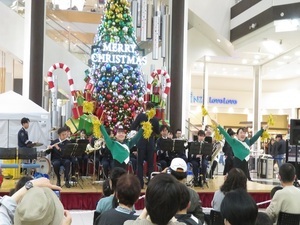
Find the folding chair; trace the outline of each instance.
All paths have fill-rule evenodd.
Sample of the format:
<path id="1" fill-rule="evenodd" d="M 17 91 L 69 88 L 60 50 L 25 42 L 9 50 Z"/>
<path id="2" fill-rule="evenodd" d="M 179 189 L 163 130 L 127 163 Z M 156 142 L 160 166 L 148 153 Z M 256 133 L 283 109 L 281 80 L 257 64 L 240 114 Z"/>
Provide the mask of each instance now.
<path id="1" fill-rule="evenodd" d="M 278 225 L 299 225 L 300 223 L 300 214 L 294 214 L 282 212 L 280 212 L 278 217 L 277 224 Z"/>
<path id="2" fill-rule="evenodd" d="M 210 212 L 210 225 L 224 225 L 224 221 L 220 212 L 216 211 L 212 209 Z"/>

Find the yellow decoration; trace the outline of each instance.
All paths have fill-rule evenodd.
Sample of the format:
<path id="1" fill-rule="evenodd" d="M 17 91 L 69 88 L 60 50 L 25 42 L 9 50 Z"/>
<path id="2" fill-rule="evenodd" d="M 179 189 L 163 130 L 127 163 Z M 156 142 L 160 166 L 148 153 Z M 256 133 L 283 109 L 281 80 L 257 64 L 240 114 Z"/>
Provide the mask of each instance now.
<path id="1" fill-rule="evenodd" d="M 153 107 L 152 109 L 146 112 L 146 113 L 148 117 L 148 121 L 154 117 L 156 113 L 156 111 Z"/>
<path id="2" fill-rule="evenodd" d="M 208 115 L 208 112 L 205 108 L 203 104 L 202 107 L 202 115 L 203 117 Z"/>
<path id="3" fill-rule="evenodd" d="M 84 101 L 83 104 L 83 113 L 87 113 L 89 114 L 93 113 L 94 109 L 94 102 L 92 102 Z"/>
<path id="4" fill-rule="evenodd" d="M 268 122 L 266 123 L 270 126 L 273 126 L 275 124 L 274 119 L 272 114 L 270 114 L 268 118 Z"/>
<path id="5" fill-rule="evenodd" d="M 149 139 L 152 133 L 152 124 L 148 121 L 146 122 L 142 122 L 142 129 L 144 130 L 143 135 L 143 136 L 145 139 Z"/>
<path id="6" fill-rule="evenodd" d="M 270 138 L 270 134 L 266 131 L 263 131 L 262 138 L 262 140 L 266 141 L 267 140 Z"/>
<path id="7" fill-rule="evenodd" d="M 97 118 L 99 117 L 94 116 L 92 117 L 93 129 L 93 133 L 96 138 L 100 138 L 101 137 L 100 128 L 101 123 L 99 119 Z"/>
<path id="8" fill-rule="evenodd" d="M 214 133 L 214 138 L 217 142 L 222 140 L 223 139 L 223 135 L 221 135 L 217 127 L 217 124 L 212 124 L 212 126 Z"/>

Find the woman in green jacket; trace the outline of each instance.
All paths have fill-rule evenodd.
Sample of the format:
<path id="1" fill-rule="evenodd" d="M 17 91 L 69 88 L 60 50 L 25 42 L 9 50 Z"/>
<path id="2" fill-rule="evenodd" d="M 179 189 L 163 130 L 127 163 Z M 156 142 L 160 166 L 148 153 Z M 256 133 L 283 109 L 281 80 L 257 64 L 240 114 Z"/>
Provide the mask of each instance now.
<path id="1" fill-rule="evenodd" d="M 262 134 L 264 130 L 265 130 L 269 127 L 266 125 L 253 136 L 252 138 L 248 139 L 246 136 L 246 132 L 244 128 L 240 128 L 238 129 L 236 134 L 236 138 L 231 137 L 225 130 L 222 126 L 219 125 L 216 121 L 212 120 L 212 123 L 216 125 L 220 132 L 231 147 L 233 151 L 234 154 L 233 165 L 234 168 L 239 168 L 244 171 L 245 175 L 247 176 L 248 180 L 252 180 L 251 179 L 248 166 L 248 161 L 250 157 L 250 148 L 258 139 Z"/>

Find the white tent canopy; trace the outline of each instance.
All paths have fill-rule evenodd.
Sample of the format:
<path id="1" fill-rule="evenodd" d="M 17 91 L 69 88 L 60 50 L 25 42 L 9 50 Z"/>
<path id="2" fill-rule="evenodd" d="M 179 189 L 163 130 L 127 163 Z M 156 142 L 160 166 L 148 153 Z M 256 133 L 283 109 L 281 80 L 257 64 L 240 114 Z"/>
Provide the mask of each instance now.
<path id="1" fill-rule="evenodd" d="M 0 147 L 17 147 L 17 134 L 21 127 L 21 120 L 24 116 L 30 119 L 30 125 L 28 130 L 29 136 L 29 140 L 40 143 L 44 144 L 43 148 L 49 144 L 50 135 L 49 131 L 51 126 L 50 113 L 45 110 L 41 107 L 30 100 L 12 91 L 5 92 L 7 93 L 0 94 L 0 100 L 1 104 L 0 109 Z"/>

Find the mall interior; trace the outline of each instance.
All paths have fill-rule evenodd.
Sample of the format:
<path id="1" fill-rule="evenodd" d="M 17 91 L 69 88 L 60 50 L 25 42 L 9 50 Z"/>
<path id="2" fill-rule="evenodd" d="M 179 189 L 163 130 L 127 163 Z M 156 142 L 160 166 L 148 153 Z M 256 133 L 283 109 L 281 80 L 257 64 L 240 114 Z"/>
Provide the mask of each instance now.
<path id="1" fill-rule="evenodd" d="M 261 129 L 272 115 L 274 122 L 270 126 L 268 131 L 272 138 L 281 133 L 284 139 L 289 139 L 290 119 L 300 119 L 300 4 L 300 0 L 151 0 L 128 0 L 132 15 L 136 38 L 136 43 L 139 48 L 139 53 L 148 60 L 142 67 L 145 84 L 149 81 L 154 70 L 165 70 L 170 75 L 171 87 L 167 97 L 164 119 L 169 122 L 173 131 L 180 128 L 185 138 L 191 140 L 198 130 L 211 123 L 210 118 L 217 121 L 225 128 L 231 128 L 236 131 L 240 127 L 248 127 L 249 135 Z M 57 114 L 53 114 L 53 96 L 49 89 L 47 77 L 50 68 L 56 63 L 63 63 L 69 67 L 77 90 L 83 90 L 85 86 L 85 72 L 90 68 L 92 47 L 95 43 L 95 36 L 105 12 L 105 0 L 0 0 L 0 16 L 2 23 L 0 27 L 0 94 L 12 91 L 34 102 L 52 115 L 42 117 L 42 128 L 45 133 L 43 140 L 48 143 L 53 136 L 51 129 L 62 126 L 71 116 L 73 103 L 69 84 L 64 70 L 57 70 L 53 73 L 56 86 Z M 10 137 L 17 133 L 19 121 L 17 121 Z M 209 111 L 209 117 L 203 115 L 202 105 Z M 259 150 L 264 147 L 259 141 L 255 148 Z M 162 86 L 166 85 L 167 80 L 161 77 Z M 0 126 L 3 127 L 2 116 L 0 112 Z M 23 108 L 27 104 L 14 106 Z M 51 120 L 49 126 L 45 120 Z M 8 105 L 12 99 L 7 98 Z M 268 192 L 270 188 L 262 188 Z M 10 114 L 9 110 L 4 112 Z"/>
<path id="2" fill-rule="evenodd" d="M 226 127 L 231 127 L 235 129 L 244 125 L 258 129 L 260 123 L 265 122 L 270 114 L 274 116 L 275 124 L 269 128 L 272 135 L 279 133 L 287 135 L 291 118 L 296 120 L 299 116 L 299 107 L 300 103 L 297 97 L 299 93 L 298 81 L 300 71 L 298 67 L 300 51 L 297 35 L 299 31 L 299 19 L 296 10 L 300 1 L 295 0 L 283 1 L 254 1 L 253 5 L 244 6 L 242 1 L 206 1 L 190 0 L 185 2 L 180 13 L 185 22 L 180 23 L 182 33 L 174 36 L 179 36 L 183 43 L 179 44 L 171 43 L 175 32 L 170 24 L 178 21 L 172 14 L 172 1 L 160 0 L 162 1 L 150 1 L 155 12 L 164 13 L 169 19 L 164 38 L 161 34 L 157 51 L 153 46 L 151 30 L 154 25 L 150 23 L 145 32 L 148 32 L 145 40 L 141 40 L 142 31 L 140 24 L 136 24 L 136 31 L 137 39 L 147 58 L 147 64 L 142 67 L 146 81 L 154 69 L 165 68 L 169 73 L 173 81 L 167 108 L 166 117 L 172 121 L 174 129 L 181 127 L 189 138 L 202 124 L 209 123 L 201 116 L 201 105 L 205 105 L 213 118 Z M 71 68 L 75 85 L 79 89 L 84 87 L 84 72 L 88 67 L 91 46 L 103 13 L 104 4 L 100 1 L 92 0 L 75 0 L 71 1 L 47 0 L 45 4 L 44 31 L 42 70 L 40 77 L 41 84 L 34 84 L 42 87 L 42 100 L 40 104 L 45 109 L 49 109 L 49 95 L 46 80 L 47 71 L 51 65 L 57 62 L 63 62 Z M 30 27 L 26 14 L 31 11 L 30 5 L 26 7 L 26 1 L 2 0 L 1 5 L 2 17 L 9 18 L 10 23 L 6 23 L 2 27 L 0 43 L 1 51 L 1 93 L 11 90 L 26 96 L 32 88 L 29 84 L 28 67 L 30 63 L 29 42 L 30 38 L 26 32 Z M 59 98 L 63 100 L 64 104 L 68 105 L 69 87 L 58 70 Z M 182 111 L 172 117 L 173 107 Z M 182 100 L 175 105 L 173 97 Z M 177 61 L 181 61 L 180 68 L 174 65 Z M 163 46 L 167 54 L 161 52 Z M 66 115 L 70 114 L 70 110 L 66 109 Z"/>

